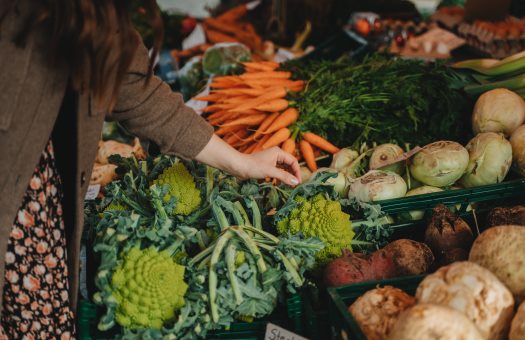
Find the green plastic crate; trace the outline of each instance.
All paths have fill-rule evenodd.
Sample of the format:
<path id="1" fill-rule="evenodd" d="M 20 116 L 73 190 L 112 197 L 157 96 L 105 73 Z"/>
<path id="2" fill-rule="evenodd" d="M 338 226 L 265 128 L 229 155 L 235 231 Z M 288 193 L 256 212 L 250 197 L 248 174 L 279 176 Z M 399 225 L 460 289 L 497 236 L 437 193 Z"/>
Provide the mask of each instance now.
<path id="1" fill-rule="evenodd" d="M 251 322 L 233 322 L 228 330 L 211 331 L 206 338 L 212 340 L 230 339 L 243 340 L 256 340 L 263 339 L 265 334 L 267 323 L 271 322 L 275 324 L 288 329 L 296 333 L 302 333 L 303 307 L 303 299 L 301 294 L 297 293 L 286 299 L 286 309 L 282 306 L 278 306 L 274 314 L 264 319 Z M 85 300 L 81 300 L 79 304 L 78 314 L 79 334 L 79 340 L 106 340 L 113 339 L 117 334 L 119 330 L 113 330 L 106 332 L 98 332 L 97 325 L 100 315 L 101 309 L 94 304 Z"/>
<path id="2" fill-rule="evenodd" d="M 483 186 L 467 189 L 459 189 L 402 198 L 380 201 L 378 203 L 383 211 L 388 214 L 394 214 L 408 212 L 414 210 L 430 210 L 440 203 L 444 204 L 448 206 L 461 205 L 463 212 L 469 204 L 490 201 L 499 201 L 514 198 L 523 198 L 525 190 L 525 178 L 513 180 L 497 184 Z"/>
<path id="3" fill-rule="evenodd" d="M 366 292 L 377 287 L 383 287 L 389 285 L 400 289 L 412 295 L 414 294 L 417 287 L 426 275 L 419 275 L 410 277 L 398 278 L 386 280 L 366 282 L 333 288 L 328 288 L 328 292 L 330 299 L 329 313 L 330 325 L 330 331 L 332 338 L 339 339 L 366 340 L 365 336 L 362 332 L 356 321 L 348 311 L 348 308 L 355 300 Z"/>

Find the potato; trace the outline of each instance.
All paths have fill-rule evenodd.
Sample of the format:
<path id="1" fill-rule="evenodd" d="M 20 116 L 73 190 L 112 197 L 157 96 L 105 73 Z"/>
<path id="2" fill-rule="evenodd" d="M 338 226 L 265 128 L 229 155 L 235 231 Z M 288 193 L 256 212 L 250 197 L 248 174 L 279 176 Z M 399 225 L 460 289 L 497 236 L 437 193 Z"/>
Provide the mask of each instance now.
<path id="1" fill-rule="evenodd" d="M 488 270 L 474 263 L 464 261 L 455 263 L 441 268 L 434 273 L 427 276 L 421 283 L 416 292 L 417 303 L 426 303 L 447 306 L 460 312 L 466 316 L 476 325 L 480 332 L 486 339 L 497 340 L 504 340 L 508 333 L 513 314 L 514 300 L 511 293 L 497 277 Z"/>
<path id="2" fill-rule="evenodd" d="M 525 340 L 525 302 L 523 302 L 519 307 L 516 313 L 512 322 L 511 329 L 509 335 L 509 340 Z"/>
<path id="3" fill-rule="evenodd" d="M 507 225 L 490 228 L 477 237 L 473 245 L 469 255 L 469 260 L 478 264 L 488 269 L 495 275 L 509 288 L 517 302 L 521 302 L 525 297 L 525 227 L 513 225 Z"/>
<path id="4" fill-rule="evenodd" d="M 464 340 L 485 340 L 476 327 L 468 318 L 461 313 L 453 309 L 443 306 L 428 304 L 418 304 L 401 314 L 390 334 L 388 340 L 418 340 L 429 339 Z"/>

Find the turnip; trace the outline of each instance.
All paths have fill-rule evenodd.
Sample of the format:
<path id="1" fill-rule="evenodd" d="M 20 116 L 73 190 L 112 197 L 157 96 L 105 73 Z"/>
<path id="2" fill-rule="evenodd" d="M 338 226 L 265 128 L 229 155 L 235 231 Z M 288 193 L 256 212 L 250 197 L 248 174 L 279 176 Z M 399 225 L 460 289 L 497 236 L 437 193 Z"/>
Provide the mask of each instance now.
<path id="1" fill-rule="evenodd" d="M 377 340 L 386 339 L 398 318 L 401 313 L 407 309 L 413 306 L 416 302 L 415 298 L 409 295 L 400 289 L 389 286 L 384 286 L 386 287 L 373 289 L 367 292 L 356 300 L 348 309 L 358 324 L 364 334 L 368 340 Z"/>
<path id="2" fill-rule="evenodd" d="M 429 339 L 464 340 L 485 340 L 476 327 L 468 318 L 461 313 L 450 308 L 442 306 L 429 304 L 418 304 L 401 314 L 390 334 L 388 340 L 418 340 Z"/>
<path id="3" fill-rule="evenodd" d="M 525 227 L 513 225 L 504 225 L 490 228 L 477 237 L 470 252 L 469 260 L 478 264 L 488 269 L 502 281 L 510 290 L 513 294 L 516 300 L 520 303 L 525 297 Z"/>
<path id="4" fill-rule="evenodd" d="M 446 306 L 461 312 L 474 323 L 484 338 L 497 340 L 506 338 L 510 325 L 513 313 L 514 301 L 511 293 L 497 277 L 488 270 L 474 263 L 463 261 L 443 267 L 434 273 L 427 276 L 421 283 L 416 292 L 416 296 L 418 303 L 436 304 Z"/>

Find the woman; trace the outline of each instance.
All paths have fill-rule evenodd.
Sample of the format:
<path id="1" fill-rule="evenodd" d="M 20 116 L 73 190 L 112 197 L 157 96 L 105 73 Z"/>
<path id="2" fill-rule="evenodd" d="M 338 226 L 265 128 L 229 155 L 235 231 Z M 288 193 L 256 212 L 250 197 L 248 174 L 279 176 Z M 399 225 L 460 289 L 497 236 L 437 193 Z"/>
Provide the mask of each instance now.
<path id="1" fill-rule="evenodd" d="M 290 185 L 298 184 L 299 170 L 296 159 L 277 148 L 252 155 L 242 155 L 214 135 L 211 127 L 183 103 L 180 96 L 174 93 L 156 77 L 152 77 L 152 62 L 131 24 L 127 0 L 50 0 L 42 1 L 20 0 L 0 0 L 0 144 L 2 148 L 0 167 L 0 255 L 0 271 L 6 274 L 0 276 L 0 286 L 3 290 L 1 325 L 7 337 L 15 339 L 52 337 L 66 339 L 74 336 L 74 313 L 77 302 L 80 242 L 83 218 L 83 198 L 86 192 L 104 118 L 118 121 L 131 132 L 158 145 L 162 153 L 193 159 L 221 169 L 241 178 L 274 177 Z M 155 35 L 154 54 L 158 51 L 162 36 L 162 23 L 154 0 L 146 0 L 143 4 L 149 14 Z M 284 164 L 293 169 L 293 175 L 277 167 Z"/>

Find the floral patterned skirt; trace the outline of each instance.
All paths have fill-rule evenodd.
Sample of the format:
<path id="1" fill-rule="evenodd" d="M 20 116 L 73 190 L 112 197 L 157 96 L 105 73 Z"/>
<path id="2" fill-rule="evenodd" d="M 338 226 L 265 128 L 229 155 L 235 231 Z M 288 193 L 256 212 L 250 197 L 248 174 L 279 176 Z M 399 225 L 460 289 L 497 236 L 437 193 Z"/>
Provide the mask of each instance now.
<path id="1" fill-rule="evenodd" d="M 62 194 L 60 177 L 56 168 L 52 143 L 50 141 L 44 151 L 31 179 L 21 206 L 13 224 L 5 257 L 5 281 L 3 293 L 3 308 L 0 335 L 3 339 L 73 339 L 75 328 L 74 317 L 70 308 L 68 288 L 68 273 L 66 257 L 66 241 L 61 202 Z"/>

